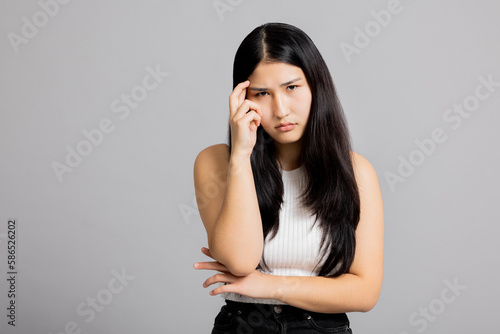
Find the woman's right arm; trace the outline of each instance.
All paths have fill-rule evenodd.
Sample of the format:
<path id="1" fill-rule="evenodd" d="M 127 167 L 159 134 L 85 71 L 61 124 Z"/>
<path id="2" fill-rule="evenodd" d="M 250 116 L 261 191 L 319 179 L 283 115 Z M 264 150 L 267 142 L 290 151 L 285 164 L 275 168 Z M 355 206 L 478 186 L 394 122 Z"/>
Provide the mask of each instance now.
<path id="1" fill-rule="evenodd" d="M 263 233 L 261 219 L 250 160 L 250 156 L 255 144 L 256 130 L 260 123 L 260 112 L 257 105 L 245 99 L 246 88 L 250 84 L 246 82 L 236 87 L 230 97 L 230 119 L 232 143 L 232 151 L 230 155 L 226 144 L 210 146 L 199 153 L 194 163 L 194 179 L 196 196 L 201 219 L 206 229 L 209 249 L 214 259 L 225 265 L 234 276 L 246 276 L 254 271 L 260 261 L 263 250 Z"/>

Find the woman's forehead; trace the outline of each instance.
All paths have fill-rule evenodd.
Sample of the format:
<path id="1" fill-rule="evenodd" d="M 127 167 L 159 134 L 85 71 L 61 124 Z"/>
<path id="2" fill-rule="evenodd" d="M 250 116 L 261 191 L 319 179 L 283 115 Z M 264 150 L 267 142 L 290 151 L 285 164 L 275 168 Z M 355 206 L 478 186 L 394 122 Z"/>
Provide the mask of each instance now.
<path id="1" fill-rule="evenodd" d="M 252 74 L 247 78 L 250 80 L 251 86 L 256 85 L 260 85 L 279 86 L 290 81 L 296 81 L 296 79 L 304 79 L 304 74 L 301 68 L 296 66 L 281 62 L 261 62 L 256 68 Z"/>

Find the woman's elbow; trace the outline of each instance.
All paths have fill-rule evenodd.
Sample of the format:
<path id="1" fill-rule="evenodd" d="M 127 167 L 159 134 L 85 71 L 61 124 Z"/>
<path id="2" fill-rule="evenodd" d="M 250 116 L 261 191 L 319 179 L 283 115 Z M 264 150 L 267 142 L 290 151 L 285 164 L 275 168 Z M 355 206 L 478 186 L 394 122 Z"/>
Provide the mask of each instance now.
<path id="1" fill-rule="evenodd" d="M 220 256 L 215 249 L 212 253 L 212 257 L 217 261 L 224 265 L 230 273 L 236 276 L 247 276 L 253 272 L 257 267 L 260 259 L 247 259 L 239 257 L 229 256 L 231 257 L 224 256 Z"/>
<path id="2" fill-rule="evenodd" d="M 358 311 L 361 312 L 365 313 L 371 311 L 374 307 L 376 305 L 377 301 L 376 300 L 374 301 L 367 301 L 363 302 L 363 303 L 360 307 Z"/>
<path id="3" fill-rule="evenodd" d="M 378 301 L 380 293 L 380 289 L 365 297 L 362 302 L 359 306 L 359 312 L 363 312 L 365 313 L 370 311 L 374 308 Z"/>
<path id="4" fill-rule="evenodd" d="M 235 276 L 247 276 L 251 274 L 251 273 L 255 271 L 255 268 L 243 267 L 234 267 L 230 269 L 228 267 L 228 270 Z"/>
<path id="5" fill-rule="evenodd" d="M 232 274 L 236 276 L 247 276 L 254 272 L 259 264 L 251 261 L 247 261 L 237 260 L 232 263 L 227 264 L 226 266 L 231 273 Z"/>

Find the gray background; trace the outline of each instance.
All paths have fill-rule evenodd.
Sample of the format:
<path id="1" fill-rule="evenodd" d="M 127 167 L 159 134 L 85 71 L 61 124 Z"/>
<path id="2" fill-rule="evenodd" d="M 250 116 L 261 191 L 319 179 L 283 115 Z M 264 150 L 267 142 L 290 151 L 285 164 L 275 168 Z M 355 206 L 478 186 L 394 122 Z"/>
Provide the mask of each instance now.
<path id="1" fill-rule="evenodd" d="M 348 60 L 341 50 L 341 43 L 355 44 L 356 29 L 377 28 L 372 12 L 387 9 L 389 1 L 171 1 L 70 1 L 49 18 L 37 1 L 0 1 L 0 137 L 0 333 L 61 333 L 73 322 L 84 333 L 208 333 L 223 301 L 220 296 L 212 296 L 200 284 L 215 272 L 193 270 L 192 263 L 208 260 L 199 249 L 207 245 L 205 232 L 194 203 L 192 168 L 197 153 L 207 146 L 225 141 L 233 56 L 240 41 L 256 26 L 269 21 L 291 22 L 304 30 L 315 41 L 331 71 L 350 125 L 355 151 L 365 156 L 378 172 L 385 208 L 385 263 L 384 284 L 379 302 L 371 312 L 349 314 L 354 333 L 500 333 L 497 316 L 500 309 L 498 227 L 499 219 L 498 190 L 500 183 L 498 158 L 500 87 L 496 87 L 458 127 L 444 119 L 454 104 L 470 103 L 481 76 L 500 83 L 500 3 L 496 1 L 400 1 L 401 12 L 392 15 L 390 23 L 373 33 L 369 44 Z M 103 119 L 109 119 L 114 128 L 75 168 L 58 179 L 52 167 L 54 160 L 64 165 L 68 147 L 75 149 L 85 138 L 81 131 L 97 128 Z M 17 218 L 17 327 L 7 326 L 7 220 Z M 110 105 L 124 94 L 139 93 L 148 67 L 169 73 L 123 120 L 124 112 L 114 113 Z M 418 160 L 413 172 L 391 188 L 385 174 L 397 173 L 401 158 Z M 428 139 L 437 127 L 447 136 L 429 155 L 421 154 L 415 141 Z M 21 35 L 26 21 L 41 25 L 16 51 L 8 36 Z M 93 320 L 77 311 L 90 310 L 89 297 L 101 302 Z M 121 290 L 114 278 L 113 270 L 130 276 Z M 462 287 L 454 293 L 446 286 L 454 281 Z M 214 4 L 224 3 L 226 11 L 218 13 Z"/>

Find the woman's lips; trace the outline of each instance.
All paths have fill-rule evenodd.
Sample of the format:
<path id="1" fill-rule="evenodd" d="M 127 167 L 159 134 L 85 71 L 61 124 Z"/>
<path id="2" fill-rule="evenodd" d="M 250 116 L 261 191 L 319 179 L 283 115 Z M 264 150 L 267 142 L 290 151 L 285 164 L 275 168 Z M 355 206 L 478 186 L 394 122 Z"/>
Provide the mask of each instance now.
<path id="1" fill-rule="evenodd" d="M 295 124 L 291 123 L 287 123 L 287 124 L 276 127 L 277 130 L 280 131 L 284 132 L 287 131 L 293 130 L 295 128 Z"/>

